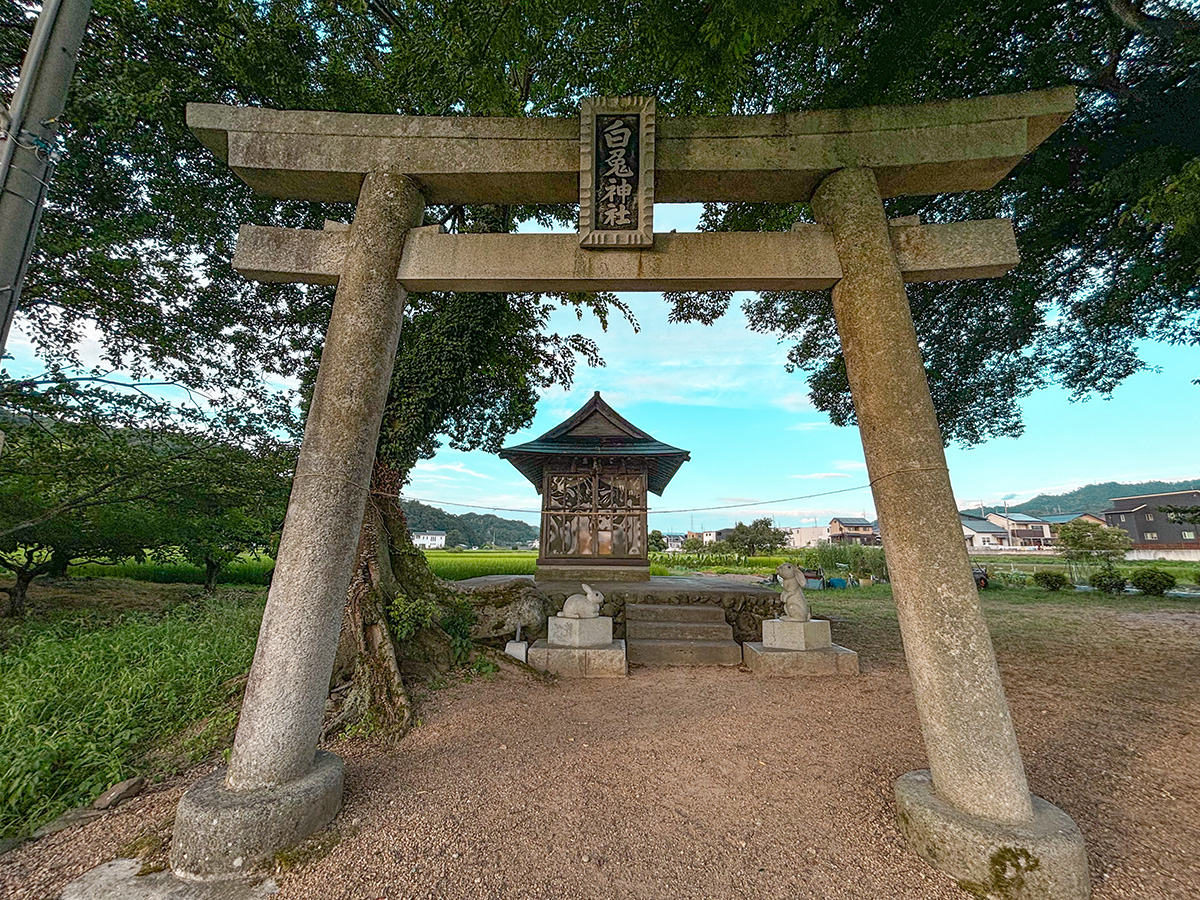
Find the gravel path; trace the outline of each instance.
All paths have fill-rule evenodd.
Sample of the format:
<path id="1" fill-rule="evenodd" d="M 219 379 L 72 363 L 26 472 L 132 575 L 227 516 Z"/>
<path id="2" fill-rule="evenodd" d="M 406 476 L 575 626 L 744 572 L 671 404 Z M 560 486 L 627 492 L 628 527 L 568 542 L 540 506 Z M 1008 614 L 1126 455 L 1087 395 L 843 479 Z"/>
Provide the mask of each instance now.
<path id="1" fill-rule="evenodd" d="M 891 785 L 898 775 L 925 764 L 908 679 L 898 652 L 877 649 L 865 658 L 859 679 L 768 681 L 736 669 L 634 669 L 627 680 L 543 683 L 515 673 L 453 685 L 424 699 L 420 723 L 397 749 L 385 750 L 362 741 L 337 744 L 347 764 L 347 794 L 334 850 L 279 876 L 281 900 L 412 898 L 834 898 L 965 899 L 951 881 L 904 850 L 892 821 Z M 1067 630 L 1044 642 L 996 642 L 1033 789 L 1075 817 L 1088 841 L 1097 900 L 1200 897 L 1200 759 L 1194 731 L 1200 710 L 1200 654 L 1190 622 L 1160 641 L 1107 640 L 1115 615 L 1073 637 Z M 200 771 L 131 801 L 103 819 L 20 848 L 0 859 L 0 897 L 52 898 L 71 877 L 109 858 L 139 834 L 167 835 L 177 795 Z M 835 640 L 856 647 L 852 627 L 835 625 Z"/>

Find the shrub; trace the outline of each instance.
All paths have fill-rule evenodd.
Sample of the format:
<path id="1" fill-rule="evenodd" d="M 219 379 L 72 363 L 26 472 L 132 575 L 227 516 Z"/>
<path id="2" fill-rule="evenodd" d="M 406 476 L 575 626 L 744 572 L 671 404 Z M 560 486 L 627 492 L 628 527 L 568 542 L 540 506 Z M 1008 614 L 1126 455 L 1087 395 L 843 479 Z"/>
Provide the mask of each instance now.
<path id="1" fill-rule="evenodd" d="M 1070 583 L 1067 577 L 1062 573 L 1055 571 L 1038 571 L 1033 576 L 1033 582 L 1048 591 L 1058 591 L 1066 588 Z"/>
<path id="2" fill-rule="evenodd" d="M 1175 576 L 1168 572 L 1154 568 L 1141 568 L 1134 572 L 1129 580 L 1133 586 L 1145 594 L 1157 596 L 1163 595 L 1165 591 L 1175 587 L 1177 581 Z"/>
<path id="3" fill-rule="evenodd" d="M 240 689 L 234 679 L 248 671 L 262 614 L 261 598 L 255 594 L 176 606 L 164 614 L 128 613 L 98 628 L 88 619 L 24 623 L 9 633 L 12 642 L 0 656 L 0 771 L 3 775 L 4 803 L 0 804 L 0 836 L 22 835 L 72 806 L 85 805 L 104 788 L 135 773 L 140 756 L 179 731 L 216 713 L 220 720 L 205 728 L 206 738 L 187 748 L 198 757 L 213 750 L 221 738 L 221 727 L 232 719 L 219 711 Z"/>
<path id="4" fill-rule="evenodd" d="M 1090 575 L 1089 582 L 1092 587 L 1100 591 L 1115 594 L 1122 594 L 1125 589 L 1125 578 L 1113 569 L 1102 569 Z"/>

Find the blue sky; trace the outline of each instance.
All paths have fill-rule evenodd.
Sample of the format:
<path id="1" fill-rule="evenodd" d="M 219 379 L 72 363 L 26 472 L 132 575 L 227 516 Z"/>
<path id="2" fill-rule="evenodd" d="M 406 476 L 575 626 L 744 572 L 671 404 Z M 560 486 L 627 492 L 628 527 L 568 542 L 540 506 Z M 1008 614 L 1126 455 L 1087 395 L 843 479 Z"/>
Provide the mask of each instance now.
<path id="1" fill-rule="evenodd" d="M 509 439 L 510 446 L 540 436 L 576 410 L 597 390 L 625 417 L 660 440 L 691 452 L 691 461 L 684 464 L 661 498 L 652 496 L 651 527 L 667 532 L 723 527 L 761 516 L 773 516 L 779 525 L 825 524 L 832 515 L 874 515 L 857 428 L 836 428 L 808 402 L 804 374 L 785 372 L 786 344 L 748 330 L 737 294 L 727 314 L 713 326 L 669 324 L 661 294 L 624 294 L 642 328 L 637 334 L 623 319 L 613 319 L 606 334 L 590 316 L 578 322 L 572 309 L 557 312 L 550 326 L 556 331 L 585 334 L 595 339 L 608 365 L 598 369 L 578 368 L 572 391 L 551 390 L 542 397 L 532 426 Z M 971 450 L 948 448 L 951 476 L 960 508 L 1010 498 L 1016 503 L 1042 493 L 1059 493 L 1093 482 L 1200 478 L 1200 388 L 1190 383 L 1200 372 L 1197 348 L 1152 345 L 1143 354 L 1160 369 L 1132 376 L 1109 398 L 1072 403 L 1061 389 L 1040 390 L 1023 402 L 1026 431 L 1019 439 L 996 439 Z M 500 515 L 537 523 L 538 495 L 510 464 L 485 452 L 462 453 L 447 448 L 417 466 L 406 495 L 458 513 L 501 506 Z M 657 206 L 655 230 L 695 230 L 699 205 Z M 16 375 L 40 370 L 19 327 L 10 337 L 8 368 Z M 671 511 L 741 504 L 737 509 L 684 512 Z M 98 358 L 98 343 L 83 347 L 85 360 Z M 841 493 L 777 503 L 761 502 L 831 492 Z"/>
<path id="2" fill-rule="evenodd" d="M 713 326 L 669 324 L 661 294 L 624 294 L 642 327 L 638 334 L 623 320 L 613 321 L 607 334 L 592 320 L 577 321 L 572 311 L 557 313 L 551 328 L 595 338 L 608 365 L 599 369 L 578 368 L 572 392 L 550 391 L 542 397 L 533 426 L 509 439 L 509 445 L 533 439 L 569 416 L 597 390 L 621 414 L 658 439 L 691 452 L 691 460 L 682 467 L 661 498 L 651 496 L 651 527 L 667 532 L 722 527 L 767 514 L 780 525 L 825 524 L 833 514 L 874 516 L 857 428 L 836 428 L 808 402 L 804 374 L 784 371 L 787 346 L 748 329 L 736 294 L 729 312 Z M 949 447 L 948 459 L 959 508 L 1011 498 L 1016 503 L 1042 493 L 1059 493 L 1093 482 L 1200 478 L 1200 388 L 1190 383 L 1200 372 L 1197 349 L 1152 345 L 1145 354 L 1162 371 L 1137 374 L 1121 385 L 1110 399 L 1071 403 L 1065 391 L 1051 388 L 1037 392 L 1023 402 L 1026 430 L 1019 439 L 996 439 L 971 450 Z M 486 453 L 445 450 L 417 467 L 407 493 L 453 512 L 470 511 L 460 503 L 533 511 L 496 513 L 536 523 L 539 499 L 533 487 L 507 463 Z M 656 230 L 695 230 L 699 205 L 656 206 Z M 829 492 L 846 492 L 781 503 L 756 502 Z M 747 503 L 739 509 L 687 512 L 669 511 Z"/>

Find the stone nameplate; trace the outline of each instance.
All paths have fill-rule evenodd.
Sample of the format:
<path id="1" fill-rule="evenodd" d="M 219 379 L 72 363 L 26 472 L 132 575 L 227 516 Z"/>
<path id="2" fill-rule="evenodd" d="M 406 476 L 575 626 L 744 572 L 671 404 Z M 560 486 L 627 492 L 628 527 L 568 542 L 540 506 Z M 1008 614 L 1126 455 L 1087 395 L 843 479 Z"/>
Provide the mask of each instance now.
<path id="1" fill-rule="evenodd" d="M 598 249 L 653 246 L 653 233 L 655 102 L 653 98 L 584 98 L 581 105 L 580 226 L 580 246 Z"/>

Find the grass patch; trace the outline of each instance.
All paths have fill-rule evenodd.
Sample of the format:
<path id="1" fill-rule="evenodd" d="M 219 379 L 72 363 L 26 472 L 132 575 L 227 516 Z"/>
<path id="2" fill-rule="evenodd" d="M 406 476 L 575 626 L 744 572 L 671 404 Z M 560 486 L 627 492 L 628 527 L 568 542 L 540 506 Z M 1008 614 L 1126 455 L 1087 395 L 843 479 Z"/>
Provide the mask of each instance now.
<path id="1" fill-rule="evenodd" d="M 477 551 L 457 552 L 432 550 L 423 551 L 432 570 L 438 577 L 448 580 L 461 580 L 488 575 L 534 575 L 536 570 L 537 551 Z M 650 575 L 669 575 L 669 570 L 665 565 L 651 563 Z"/>
<path id="2" fill-rule="evenodd" d="M 134 611 L 97 618 L 92 610 L 79 610 L 20 622 L 7 629 L 0 661 L 0 777 L 4 802 L 0 806 L 0 835 L 22 836 L 67 809 L 86 803 L 109 785 L 133 774 L 135 765 L 162 744 L 178 742 L 176 750 L 158 757 L 155 769 L 173 768 L 210 753 L 227 735 L 243 675 L 250 665 L 263 608 L 261 592 L 240 592 L 172 605 L 157 611 Z M 189 727 L 179 739 L 181 725 Z"/>
<path id="3" fill-rule="evenodd" d="M 106 565 L 91 563 L 69 567 L 68 574 L 75 577 L 116 577 L 161 584 L 205 584 L 204 569 L 184 562 L 168 563 L 128 561 L 117 565 Z M 267 575 L 275 565 L 274 560 L 269 557 L 262 556 L 257 558 L 243 558 L 232 563 L 218 575 L 217 583 L 225 585 L 240 585 L 267 586 Z"/>

